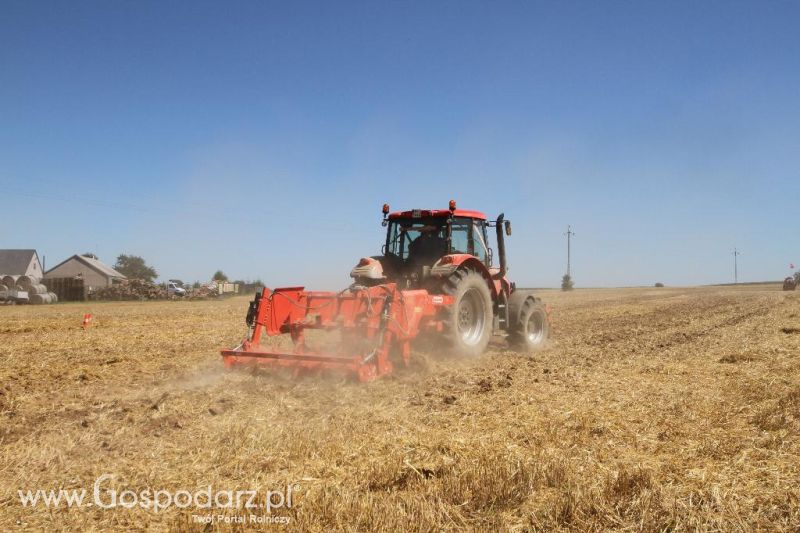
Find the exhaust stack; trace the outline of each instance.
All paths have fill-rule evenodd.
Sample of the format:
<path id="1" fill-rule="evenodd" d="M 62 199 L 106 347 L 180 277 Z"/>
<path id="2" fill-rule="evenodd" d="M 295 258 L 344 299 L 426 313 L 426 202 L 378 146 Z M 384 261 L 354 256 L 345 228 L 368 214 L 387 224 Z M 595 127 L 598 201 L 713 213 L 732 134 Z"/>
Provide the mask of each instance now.
<path id="1" fill-rule="evenodd" d="M 505 248 L 504 237 L 504 214 L 501 212 L 496 221 L 496 235 L 500 268 L 499 277 L 501 278 L 505 276 L 507 271 L 507 265 Z"/>

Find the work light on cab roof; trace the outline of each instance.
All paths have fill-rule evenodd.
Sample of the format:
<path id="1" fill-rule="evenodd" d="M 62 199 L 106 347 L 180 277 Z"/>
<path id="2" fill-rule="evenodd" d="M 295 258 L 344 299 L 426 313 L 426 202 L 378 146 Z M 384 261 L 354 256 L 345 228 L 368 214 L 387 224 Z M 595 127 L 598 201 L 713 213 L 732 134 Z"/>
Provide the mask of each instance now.
<path id="1" fill-rule="evenodd" d="M 493 334 L 504 335 L 513 348 L 525 351 L 540 349 L 546 343 L 550 330 L 549 308 L 529 289 L 518 288 L 508 277 L 505 236 L 511 234 L 510 222 L 501 214 L 494 220 L 488 220 L 485 213 L 457 208 L 456 200 L 450 200 L 447 209 L 415 209 L 392 212 L 388 203 L 382 205 L 383 223 L 387 230 L 380 254 L 361 258 L 350 272 L 353 283 L 339 293 L 307 291 L 301 286 L 262 290 L 250 304 L 246 318 L 248 335 L 237 348 L 221 351 L 226 366 L 253 364 L 289 369 L 296 373 L 315 371 L 346 372 L 365 382 L 390 373 L 397 364 L 407 365 L 410 361 L 413 341 L 423 334 L 439 337 L 448 349 L 468 357 L 478 356 L 484 352 Z M 317 347 L 305 334 L 311 329 L 340 331 L 340 340 L 335 347 Z M 281 351 L 261 343 L 262 336 L 273 336 L 288 333 L 293 343 L 293 350 Z M 494 248 L 490 239 L 490 228 L 494 228 Z"/>

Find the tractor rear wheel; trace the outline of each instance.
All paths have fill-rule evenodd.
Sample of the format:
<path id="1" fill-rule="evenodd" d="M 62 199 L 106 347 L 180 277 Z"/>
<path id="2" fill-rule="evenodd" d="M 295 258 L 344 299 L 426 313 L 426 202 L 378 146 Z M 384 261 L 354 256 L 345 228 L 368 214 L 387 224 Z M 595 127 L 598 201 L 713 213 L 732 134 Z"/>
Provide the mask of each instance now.
<path id="1" fill-rule="evenodd" d="M 545 307 L 538 298 L 528 297 L 520 310 L 517 322 L 513 326 L 509 335 L 509 342 L 516 349 L 527 352 L 542 349 L 549 335 L 549 323 Z"/>
<path id="2" fill-rule="evenodd" d="M 454 297 L 454 304 L 445 310 L 445 337 L 449 345 L 456 353 L 472 357 L 481 355 L 485 350 L 492 335 L 493 319 L 493 307 L 491 295 L 487 282 L 479 273 L 471 270 L 459 270 L 450 276 L 444 285 L 444 292 Z"/>

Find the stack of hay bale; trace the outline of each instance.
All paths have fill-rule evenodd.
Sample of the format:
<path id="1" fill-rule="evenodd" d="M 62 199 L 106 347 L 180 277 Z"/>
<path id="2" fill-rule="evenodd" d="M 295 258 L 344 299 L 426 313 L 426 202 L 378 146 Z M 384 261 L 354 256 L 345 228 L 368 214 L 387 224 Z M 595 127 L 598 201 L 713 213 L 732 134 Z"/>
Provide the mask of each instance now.
<path id="1" fill-rule="evenodd" d="M 17 294 L 17 279 L 21 276 L 15 275 L 0 275 L 0 297 L 5 301 L 12 302 L 16 300 Z"/>
<path id="2" fill-rule="evenodd" d="M 39 277 L 24 275 L 0 275 L 0 299 L 12 301 L 19 303 L 44 304 L 54 303 L 58 301 L 57 296 L 53 293 L 48 291 L 47 287 L 40 282 L 42 281 Z"/>
<path id="3" fill-rule="evenodd" d="M 44 304 L 55 303 L 59 300 L 55 293 L 49 291 L 47 287 L 41 282 L 43 280 L 30 276 L 20 276 L 17 281 L 17 285 L 23 288 L 28 293 L 30 304 Z"/>

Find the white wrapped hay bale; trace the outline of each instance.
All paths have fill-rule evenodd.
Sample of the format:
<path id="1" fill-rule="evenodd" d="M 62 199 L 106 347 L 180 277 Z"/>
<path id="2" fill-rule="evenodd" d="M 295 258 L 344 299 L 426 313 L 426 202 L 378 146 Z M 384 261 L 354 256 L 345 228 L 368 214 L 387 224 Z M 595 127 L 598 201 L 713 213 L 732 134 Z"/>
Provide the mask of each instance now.
<path id="1" fill-rule="evenodd" d="M 35 285 L 38 285 L 40 281 L 38 277 L 25 275 L 20 275 L 16 281 L 17 285 L 22 286 L 26 291 L 30 291 L 31 287 Z"/>
<path id="2" fill-rule="evenodd" d="M 45 294 L 49 292 L 46 286 L 40 283 L 38 284 L 31 285 L 28 291 L 31 294 Z"/>
<path id="3" fill-rule="evenodd" d="M 58 301 L 58 297 L 56 293 L 50 292 L 48 294 L 52 303 L 57 303 Z"/>
<path id="4" fill-rule="evenodd" d="M 17 275 L 4 275 L 1 280 L 2 284 L 6 286 L 8 290 L 13 290 L 14 287 L 16 287 L 19 276 Z"/>
<path id="5" fill-rule="evenodd" d="M 39 305 L 44 304 L 48 304 L 52 302 L 50 295 L 47 293 L 43 294 L 29 294 L 29 300 L 31 304 Z"/>

